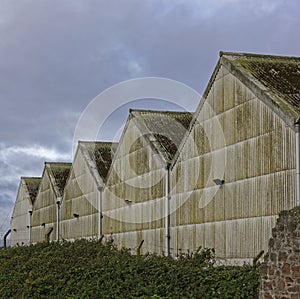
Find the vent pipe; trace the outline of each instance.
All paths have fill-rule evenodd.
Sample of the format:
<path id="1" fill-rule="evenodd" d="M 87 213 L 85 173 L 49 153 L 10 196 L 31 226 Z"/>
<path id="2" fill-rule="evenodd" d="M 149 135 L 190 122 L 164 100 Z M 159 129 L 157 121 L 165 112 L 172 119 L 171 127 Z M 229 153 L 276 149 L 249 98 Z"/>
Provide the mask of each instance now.
<path id="1" fill-rule="evenodd" d="M 58 243 L 60 239 L 60 210 L 62 198 L 60 197 L 58 197 L 56 203 L 57 207 L 56 212 L 57 210 L 57 214 L 56 231 L 56 239 Z"/>
<path id="2" fill-rule="evenodd" d="M 300 206 L 300 124 L 296 123 L 298 124 L 295 124 L 295 134 L 296 152 L 296 191 L 296 205 L 299 206 Z"/>
<path id="3" fill-rule="evenodd" d="M 164 204 L 165 210 L 165 252 L 166 256 L 169 256 L 170 254 L 170 164 L 167 164 L 165 170 L 166 171 L 165 174 L 166 175 L 165 182 L 165 206 Z"/>
<path id="4" fill-rule="evenodd" d="M 28 211 L 29 215 L 29 245 L 33 244 L 32 243 L 32 215 L 33 211 L 31 210 Z"/>
<path id="5" fill-rule="evenodd" d="M 99 241 L 101 238 L 103 233 L 102 232 L 102 217 L 103 219 L 102 210 L 102 200 L 103 192 L 104 188 L 101 186 L 99 186 L 98 189 L 99 193 L 98 202 L 98 235 Z"/>
<path id="6" fill-rule="evenodd" d="M 9 229 L 4 236 L 3 241 L 4 244 L 4 248 L 7 248 L 7 238 L 10 233 L 11 233 L 11 229 Z"/>

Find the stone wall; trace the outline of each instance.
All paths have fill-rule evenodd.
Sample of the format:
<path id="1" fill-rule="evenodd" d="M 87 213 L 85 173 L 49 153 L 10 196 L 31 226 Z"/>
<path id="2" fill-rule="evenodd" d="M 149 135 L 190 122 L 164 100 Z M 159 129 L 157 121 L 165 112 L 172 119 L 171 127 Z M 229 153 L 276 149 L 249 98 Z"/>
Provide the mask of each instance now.
<path id="1" fill-rule="evenodd" d="M 269 242 L 269 251 L 265 258 L 265 260 L 260 269 L 260 298 L 267 299 L 275 298 L 286 299 L 300 299 L 300 208 L 298 207 L 288 211 L 281 212 L 275 226 L 272 231 L 272 237 Z"/>

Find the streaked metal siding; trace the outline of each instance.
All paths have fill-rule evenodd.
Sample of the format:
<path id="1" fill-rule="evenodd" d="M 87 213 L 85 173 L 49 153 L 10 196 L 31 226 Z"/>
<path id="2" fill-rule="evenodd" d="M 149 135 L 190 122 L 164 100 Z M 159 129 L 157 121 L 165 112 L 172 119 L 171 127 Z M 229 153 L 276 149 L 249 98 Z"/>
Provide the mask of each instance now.
<path id="1" fill-rule="evenodd" d="M 103 209 L 104 213 L 103 224 L 103 231 L 106 236 L 113 232 L 114 237 L 114 242 L 120 247 L 126 247 L 136 250 L 142 240 L 145 240 L 141 249 L 141 253 L 150 252 L 161 252 L 163 249 L 163 218 L 155 219 L 159 215 L 163 215 L 163 211 L 164 207 L 163 203 L 165 186 L 165 170 L 157 155 L 153 151 L 148 143 L 143 137 L 133 120 L 129 120 L 127 128 L 119 147 L 117 155 L 113 164 L 113 168 L 103 195 Z M 133 201 L 131 205 L 126 204 L 125 200 Z"/>
<path id="2" fill-rule="evenodd" d="M 49 177 L 46 169 L 42 178 L 42 179 L 40 188 L 33 206 L 32 223 L 32 241 L 33 243 L 45 241 L 45 235 L 49 228 L 53 227 L 53 230 L 50 236 L 50 241 L 56 240 L 56 197 L 53 189 L 50 183 Z M 46 226 L 41 226 L 44 222 Z"/>
<path id="3" fill-rule="evenodd" d="M 268 241 L 271 236 L 271 230 L 275 223 L 276 215 L 282 210 L 292 208 L 295 204 L 295 179 L 294 132 L 276 115 L 264 104 L 251 93 L 242 83 L 225 69 L 221 67 L 207 98 L 207 102 L 213 108 L 215 115 L 205 107 L 200 112 L 197 122 L 190 135 L 189 139 L 194 138 L 199 154 L 190 151 L 191 144 L 187 141 L 172 172 L 173 193 L 172 198 L 175 205 L 181 201 L 180 197 L 190 194 L 188 198 L 175 213 L 171 214 L 171 224 L 172 228 L 171 245 L 175 252 L 182 250 L 196 250 L 199 246 L 206 247 L 212 247 L 216 249 L 217 256 L 229 258 L 247 258 L 256 256 L 261 250 L 267 250 Z M 219 178 L 214 175 L 218 171 L 211 168 L 214 154 L 226 153 L 225 183 L 221 188 L 215 185 L 212 179 L 208 181 L 209 173 L 213 174 L 210 178 Z M 220 142 L 220 134 L 214 125 L 216 118 L 221 125 L 226 142 L 224 147 Z M 191 181 L 198 174 L 196 183 Z M 218 189 L 215 196 L 210 195 Z M 209 135 L 206 139 L 204 131 Z"/>
<path id="4" fill-rule="evenodd" d="M 20 187 L 19 187 L 17 196 L 11 221 L 11 234 L 10 238 L 11 246 L 17 245 L 28 245 L 29 243 L 30 232 L 28 226 L 30 225 L 30 221 L 29 210 L 31 210 L 31 207 L 28 201 L 27 195 L 24 189 L 24 186 L 21 181 Z"/>
<path id="5" fill-rule="evenodd" d="M 98 233 L 98 192 L 96 183 L 80 150 L 79 150 L 74 159 L 69 179 L 66 184 L 63 201 L 61 207 L 61 236 L 65 239 L 76 239 L 93 237 L 97 237 Z M 73 215 L 74 213 L 80 215 L 76 219 Z"/>

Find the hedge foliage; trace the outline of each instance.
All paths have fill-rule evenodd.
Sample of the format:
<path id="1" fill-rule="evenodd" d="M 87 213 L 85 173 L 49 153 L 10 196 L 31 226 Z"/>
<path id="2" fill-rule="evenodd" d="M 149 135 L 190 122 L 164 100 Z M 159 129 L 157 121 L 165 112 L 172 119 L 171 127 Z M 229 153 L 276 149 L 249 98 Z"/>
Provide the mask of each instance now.
<path id="1" fill-rule="evenodd" d="M 127 250 L 118 250 L 110 245 L 103 245 L 97 241 L 89 241 L 81 240 L 72 243 L 68 242 L 61 243 L 41 244 L 25 247 L 17 247 L 0 250 L 0 298 L 173 298 L 223 298 L 252 298 L 256 296 L 258 285 L 258 272 L 256 268 L 248 265 L 242 267 L 214 266 L 213 251 L 208 249 L 203 249 L 193 254 L 187 255 L 182 255 L 176 259 L 154 255 L 130 255 Z"/>

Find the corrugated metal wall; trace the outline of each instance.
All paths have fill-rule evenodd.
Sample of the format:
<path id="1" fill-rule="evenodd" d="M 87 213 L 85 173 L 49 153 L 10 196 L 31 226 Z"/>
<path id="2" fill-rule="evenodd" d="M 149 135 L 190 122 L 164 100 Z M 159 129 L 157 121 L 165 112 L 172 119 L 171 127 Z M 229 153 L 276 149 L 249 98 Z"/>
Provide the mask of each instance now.
<path id="1" fill-rule="evenodd" d="M 163 248 L 163 221 L 164 205 L 163 205 L 165 185 L 165 170 L 162 163 L 153 151 L 145 138 L 136 126 L 134 120 L 130 119 L 129 122 L 115 158 L 111 173 L 108 179 L 107 186 L 104 191 L 103 202 L 103 209 L 104 213 L 103 224 L 103 232 L 107 235 L 113 232 L 114 241 L 118 246 L 136 249 L 142 240 L 145 240 L 140 252 L 162 252 Z M 126 203 L 125 200 L 131 201 Z"/>
<path id="2" fill-rule="evenodd" d="M 172 204 L 177 208 L 171 216 L 172 233 L 171 238 L 171 246 L 175 252 L 179 250 L 196 250 L 199 246 L 206 247 L 214 247 L 218 257 L 251 258 L 255 256 L 262 250 L 267 250 L 268 241 L 278 213 L 282 210 L 292 208 L 295 204 L 295 160 L 294 151 L 295 143 L 293 131 L 245 86 L 222 66 L 214 82 L 206 100 L 198 116 L 197 121 L 186 143 L 172 172 Z M 224 179 L 225 183 L 221 186 L 214 184 L 214 179 Z"/>
<path id="3" fill-rule="evenodd" d="M 171 254 L 196 250 L 199 246 L 215 248 L 217 256 L 221 258 L 253 258 L 262 250 L 266 250 L 268 241 L 278 213 L 282 210 L 292 208 L 295 204 L 295 179 L 294 132 L 241 82 L 221 66 L 205 101 L 201 104 L 196 122 L 180 153 L 178 160 L 171 171 L 170 234 Z M 136 251 L 141 241 L 145 240 L 140 253 L 153 252 L 162 253 L 164 249 L 164 222 L 165 170 L 164 165 L 137 127 L 135 121 L 130 118 L 116 154 L 103 196 L 103 232 L 107 238 L 112 234 L 115 242 L 119 247 L 126 247 Z M 72 239 L 98 236 L 98 200 L 99 192 L 95 181 L 81 151 L 79 149 L 74 160 L 70 178 L 67 183 L 61 208 L 61 236 L 65 239 Z M 54 228 L 52 235 L 55 239 L 55 225 L 56 215 L 54 194 L 50 187 L 48 177 L 44 176 L 41 189 L 35 204 L 33 218 L 33 242 L 43 241 L 45 232 L 51 224 Z M 46 228 L 41 227 L 42 222 L 46 222 Z M 73 214 L 80 215 L 76 219 Z"/>
<path id="4" fill-rule="evenodd" d="M 29 210 L 32 209 L 27 197 L 28 196 L 25 191 L 25 186 L 22 180 L 19 187 L 17 196 L 11 221 L 11 234 L 10 238 L 11 246 L 17 245 L 29 245 L 30 231 L 29 227 L 30 225 L 30 219 Z"/>
<path id="5" fill-rule="evenodd" d="M 53 229 L 50 235 L 49 241 L 56 240 L 56 197 L 53 189 L 51 185 L 47 169 L 45 169 L 42 179 L 39 191 L 33 206 L 32 225 L 32 241 L 33 243 L 46 241 L 46 235 L 52 227 Z"/>
<path id="6" fill-rule="evenodd" d="M 97 186 L 85 161 L 81 150 L 79 149 L 77 152 L 73 162 L 69 179 L 66 184 L 65 189 L 64 196 L 61 207 L 61 237 L 65 239 L 74 239 L 92 237 L 97 237 L 98 231 L 98 193 Z M 79 218 L 74 217 L 73 213 L 79 215 Z"/>

